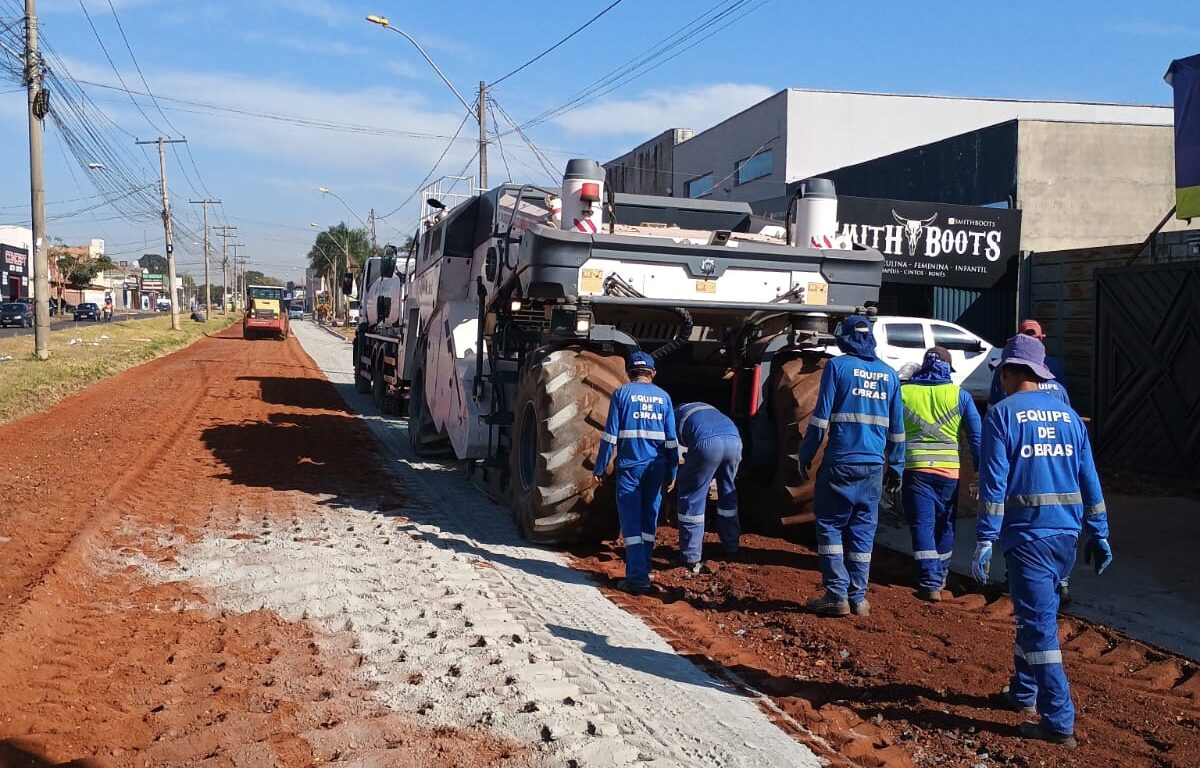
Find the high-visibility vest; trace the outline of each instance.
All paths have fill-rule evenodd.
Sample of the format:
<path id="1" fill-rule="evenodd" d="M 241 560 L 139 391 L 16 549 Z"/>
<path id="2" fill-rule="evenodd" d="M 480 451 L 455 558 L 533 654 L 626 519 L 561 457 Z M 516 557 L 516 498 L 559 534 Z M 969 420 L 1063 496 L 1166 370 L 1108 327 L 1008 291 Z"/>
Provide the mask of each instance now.
<path id="1" fill-rule="evenodd" d="M 960 387 L 952 383 L 935 385 L 905 384 L 901 390 L 906 434 L 905 469 L 936 468 L 958 469 L 960 465 L 959 456 L 959 431 L 962 418 L 960 408 Z"/>

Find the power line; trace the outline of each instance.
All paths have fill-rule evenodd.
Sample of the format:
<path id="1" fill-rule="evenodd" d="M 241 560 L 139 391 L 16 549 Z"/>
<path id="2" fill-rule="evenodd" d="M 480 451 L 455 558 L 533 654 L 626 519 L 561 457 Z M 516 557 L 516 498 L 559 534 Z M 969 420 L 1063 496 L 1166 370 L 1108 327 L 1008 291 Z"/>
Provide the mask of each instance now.
<path id="1" fill-rule="evenodd" d="M 83 0 L 78 0 L 78 3 L 86 18 L 93 34 L 101 49 L 105 57 L 117 78 L 124 87 L 128 88 L 123 77 L 119 71 L 113 59 L 109 53 L 89 13 Z M 141 115 L 156 130 L 161 130 L 161 128 L 155 124 L 137 102 L 130 93 L 130 100 Z"/>
<path id="2" fill-rule="evenodd" d="M 548 48 L 504 75 L 490 82 L 489 87 L 494 87 L 541 59 L 558 48 L 581 32 L 622 2 L 624 0 L 616 0 L 593 16 L 583 24 L 572 31 Z"/>
<path id="3" fill-rule="evenodd" d="M 385 219 L 393 215 L 406 206 L 424 187 L 432 177 L 455 143 L 469 119 L 469 115 L 465 115 L 463 119 L 454 135 L 450 139 L 443 151 L 425 177 L 417 186 L 401 203 L 388 213 L 377 217 L 377 220 L 381 219 Z"/>

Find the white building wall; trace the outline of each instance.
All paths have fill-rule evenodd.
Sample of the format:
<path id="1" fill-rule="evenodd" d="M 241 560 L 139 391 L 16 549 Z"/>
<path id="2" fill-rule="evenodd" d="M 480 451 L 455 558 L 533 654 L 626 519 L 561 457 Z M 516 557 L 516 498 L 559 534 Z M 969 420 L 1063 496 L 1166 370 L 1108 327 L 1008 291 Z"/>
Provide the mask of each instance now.
<path id="1" fill-rule="evenodd" d="M 712 172 L 717 183 L 708 198 L 755 202 L 785 195 L 786 184 L 832 169 L 848 166 L 1013 119 L 1023 119 L 1144 125 L 1172 125 L 1172 108 L 1152 106 L 879 94 L 786 89 L 676 146 L 674 195 L 683 197 L 687 180 Z M 768 177 L 738 186 L 734 172 L 736 164 L 765 144 L 774 150 L 774 169 Z"/>

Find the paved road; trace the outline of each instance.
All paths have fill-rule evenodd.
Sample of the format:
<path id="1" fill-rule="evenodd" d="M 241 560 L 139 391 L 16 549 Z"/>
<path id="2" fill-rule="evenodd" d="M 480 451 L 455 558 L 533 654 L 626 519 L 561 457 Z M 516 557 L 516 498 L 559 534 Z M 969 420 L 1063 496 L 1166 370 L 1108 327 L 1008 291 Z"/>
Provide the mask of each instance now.
<path id="1" fill-rule="evenodd" d="M 86 326 L 96 324 L 91 321 L 81 321 L 77 324 L 71 317 L 51 317 L 51 324 L 52 331 L 77 325 Z M 120 321 L 145 319 L 164 316 L 165 313 L 127 313 L 118 312 L 116 319 Z M 8 328 L 0 328 L 0 338 L 28 335 L 35 333 L 33 328 L 10 327 Z"/>

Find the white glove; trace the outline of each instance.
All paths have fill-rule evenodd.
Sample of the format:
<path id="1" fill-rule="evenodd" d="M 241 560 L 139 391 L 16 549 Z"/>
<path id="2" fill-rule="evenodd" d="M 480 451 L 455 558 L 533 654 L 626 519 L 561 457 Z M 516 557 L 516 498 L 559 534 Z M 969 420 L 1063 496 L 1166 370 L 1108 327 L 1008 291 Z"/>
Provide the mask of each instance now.
<path id="1" fill-rule="evenodd" d="M 985 541 L 979 541 L 976 546 L 972 562 L 972 576 L 979 584 L 987 584 L 989 579 L 991 560 L 993 552 L 993 546 L 991 542 Z"/>

